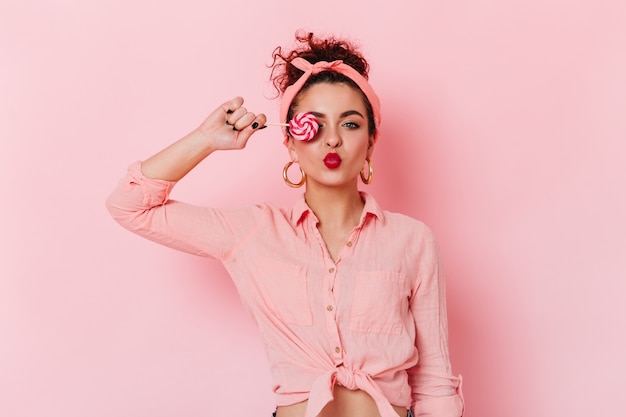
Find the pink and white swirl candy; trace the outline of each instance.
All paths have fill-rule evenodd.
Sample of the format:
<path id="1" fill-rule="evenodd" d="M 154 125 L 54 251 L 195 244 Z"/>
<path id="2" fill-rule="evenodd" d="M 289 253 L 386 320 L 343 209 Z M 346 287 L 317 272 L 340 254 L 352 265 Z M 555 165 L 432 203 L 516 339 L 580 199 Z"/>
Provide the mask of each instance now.
<path id="1" fill-rule="evenodd" d="M 314 115 L 309 112 L 303 112 L 295 115 L 289 122 L 289 131 L 295 140 L 308 141 L 314 138 L 318 131 L 319 125 L 317 120 Z"/>

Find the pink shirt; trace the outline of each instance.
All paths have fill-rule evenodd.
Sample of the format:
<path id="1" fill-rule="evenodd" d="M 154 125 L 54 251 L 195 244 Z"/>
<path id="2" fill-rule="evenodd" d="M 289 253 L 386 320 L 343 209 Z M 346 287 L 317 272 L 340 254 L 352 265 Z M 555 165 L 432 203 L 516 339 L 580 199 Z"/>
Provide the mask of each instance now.
<path id="1" fill-rule="evenodd" d="M 381 210 L 372 196 L 362 193 L 365 205 L 359 224 L 348 237 L 334 263 L 316 226 L 317 219 L 302 197 L 290 210 L 265 204 L 229 209 L 201 207 L 167 199 L 175 182 L 145 178 L 138 162 L 129 167 L 128 173 L 106 203 L 112 215 L 122 226 L 151 240 L 189 253 L 219 259 L 230 274 L 248 311 L 259 327 L 268 356 L 278 406 L 294 404 L 309 399 L 306 417 L 315 417 L 333 397 L 334 384 L 365 391 L 373 397 L 382 417 L 398 417 L 391 405 L 413 407 L 416 416 L 458 417 L 464 413 L 460 379 L 452 375 L 448 352 L 445 291 L 437 245 L 431 231 L 422 223 L 406 216 Z"/>

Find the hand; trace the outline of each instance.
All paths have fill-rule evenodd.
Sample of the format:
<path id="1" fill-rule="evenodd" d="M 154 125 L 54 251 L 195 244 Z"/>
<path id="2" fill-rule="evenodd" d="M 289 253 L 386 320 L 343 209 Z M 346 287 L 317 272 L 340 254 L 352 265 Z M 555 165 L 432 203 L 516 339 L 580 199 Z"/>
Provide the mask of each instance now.
<path id="1" fill-rule="evenodd" d="M 224 103 L 210 114 L 204 122 L 199 126 L 198 131 L 206 138 L 212 142 L 215 150 L 242 149 L 245 147 L 251 135 L 266 123 L 266 116 L 263 114 L 256 115 L 242 106 L 244 101 L 242 97 L 236 97 Z"/>

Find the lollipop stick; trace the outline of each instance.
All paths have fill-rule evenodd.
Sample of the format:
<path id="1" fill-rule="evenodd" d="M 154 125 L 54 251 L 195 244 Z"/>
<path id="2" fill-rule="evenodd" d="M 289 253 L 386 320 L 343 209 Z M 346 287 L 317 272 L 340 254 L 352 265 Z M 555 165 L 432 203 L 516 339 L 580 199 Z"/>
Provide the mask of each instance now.
<path id="1" fill-rule="evenodd" d="M 289 124 L 287 123 L 278 123 L 274 122 L 270 123 L 266 122 L 265 125 L 270 126 L 289 126 Z"/>

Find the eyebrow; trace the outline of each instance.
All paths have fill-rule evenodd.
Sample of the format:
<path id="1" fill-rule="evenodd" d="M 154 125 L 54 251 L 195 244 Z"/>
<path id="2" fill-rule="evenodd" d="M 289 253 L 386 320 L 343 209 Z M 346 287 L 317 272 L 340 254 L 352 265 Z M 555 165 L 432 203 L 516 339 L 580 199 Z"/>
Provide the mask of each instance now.
<path id="1" fill-rule="evenodd" d="M 361 117 L 361 118 L 365 118 L 359 111 L 353 110 L 349 110 L 342 113 L 341 112 L 340 118 L 341 118 L 347 117 L 353 115 L 357 115 Z M 317 112 L 311 112 L 312 115 L 319 118 L 324 118 L 325 114 Z"/>

